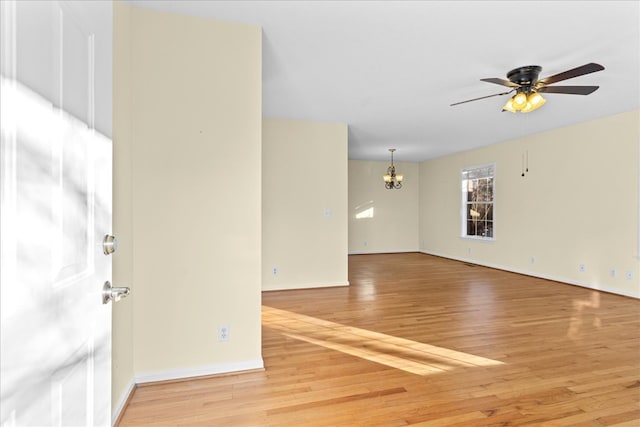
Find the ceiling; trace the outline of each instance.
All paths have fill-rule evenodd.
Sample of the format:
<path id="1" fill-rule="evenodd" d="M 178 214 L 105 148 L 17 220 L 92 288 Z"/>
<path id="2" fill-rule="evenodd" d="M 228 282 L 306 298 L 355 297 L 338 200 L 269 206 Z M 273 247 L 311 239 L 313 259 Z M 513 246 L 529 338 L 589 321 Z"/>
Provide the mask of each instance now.
<path id="1" fill-rule="evenodd" d="M 349 124 L 349 159 L 389 160 L 388 148 L 396 148 L 395 161 L 420 161 L 640 108 L 640 1 L 240 1 L 174 1 L 130 0 L 134 6 L 262 26 L 263 33 L 263 117 L 336 122 Z M 505 92 L 508 88 L 478 80 L 489 77 L 505 78 L 509 70 L 525 65 L 541 65 L 543 78 L 590 62 L 602 64 L 605 70 L 558 83 L 570 85 L 599 85 L 600 89 L 590 95 L 544 94 L 548 102 L 541 108 L 525 115 L 500 112 L 508 96 L 494 97 L 451 107 L 450 103 Z"/>

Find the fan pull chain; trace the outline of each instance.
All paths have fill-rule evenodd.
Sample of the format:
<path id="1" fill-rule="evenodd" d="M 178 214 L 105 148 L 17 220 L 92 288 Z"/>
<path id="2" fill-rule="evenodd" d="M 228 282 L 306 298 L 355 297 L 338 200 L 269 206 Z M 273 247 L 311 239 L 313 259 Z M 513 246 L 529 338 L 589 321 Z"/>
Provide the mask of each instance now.
<path id="1" fill-rule="evenodd" d="M 528 150 L 525 150 L 522 154 L 522 159 L 521 176 L 523 177 L 529 172 L 528 161 Z"/>

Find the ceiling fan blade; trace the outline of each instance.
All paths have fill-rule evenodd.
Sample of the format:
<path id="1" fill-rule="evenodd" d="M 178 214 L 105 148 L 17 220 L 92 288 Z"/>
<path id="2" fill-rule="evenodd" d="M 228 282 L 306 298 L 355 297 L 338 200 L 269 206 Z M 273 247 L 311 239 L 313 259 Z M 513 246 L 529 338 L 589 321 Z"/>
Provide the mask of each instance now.
<path id="1" fill-rule="evenodd" d="M 546 85 L 587 74 L 603 70 L 605 69 L 602 65 L 595 63 L 589 63 L 582 66 L 551 76 L 538 80 L 538 82 Z"/>
<path id="2" fill-rule="evenodd" d="M 592 93 L 600 87 L 598 86 L 542 86 L 536 91 L 547 93 L 567 94 L 582 95 L 587 95 Z"/>
<path id="3" fill-rule="evenodd" d="M 490 95 L 472 99 L 450 104 L 450 106 L 453 106 L 461 104 L 470 102 L 484 99 L 497 96 L 506 95 L 514 91 L 512 90 L 509 91 L 497 94 Z"/>
<path id="4" fill-rule="evenodd" d="M 484 78 L 479 80 L 483 81 L 509 87 L 516 88 L 520 87 L 521 86 L 517 84 L 510 81 L 498 78 Z"/>

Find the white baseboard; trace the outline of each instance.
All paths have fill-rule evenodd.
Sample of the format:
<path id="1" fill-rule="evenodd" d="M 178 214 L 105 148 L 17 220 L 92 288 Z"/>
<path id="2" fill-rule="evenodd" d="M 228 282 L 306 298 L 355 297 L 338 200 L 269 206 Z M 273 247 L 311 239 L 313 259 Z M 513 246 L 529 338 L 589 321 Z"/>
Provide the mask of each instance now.
<path id="1" fill-rule="evenodd" d="M 288 290 L 309 289 L 331 287 L 344 287 L 350 285 L 349 281 L 345 282 L 330 282 L 320 283 L 316 282 L 299 284 L 294 284 L 278 286 L 277 285 L 273 286 L 263 287 L 262 291 L 275 291 Z"/>
<path id="2" fill-rule="evenodd" d="M 506 271 L 558 282 L 586 288 L 620 295 L 633 298 L 640 299 L 640 295 L 628 292 L 617 290 L 612 290 L 605 287 L 599 287 L 596 285 L 584 282 L 581 282 L 559 277 L 532 272 L 490 263 L 484 263 L 476 260 L 459 257 L 421 250 L 420 252 L 426 254 L 468 263 Z"/>
<path id="3" fill-rule="evenodd" d="M 135 375 L 135 383 L 139 384 L 180 379 L 213 375 L 251 370 L 264 368 L 264 363 L 262 358 L 259 359 L 234 362 L 212 365 L 189 368 L 181 369 L 176 369 L 163 371 L 147 372 Z"/>
<path id="4" fill-rule="evenodd" d="M 136 384 L 132 378 L 127 386 L 126 390 L 121 396 L 118 402 L 113 411 L 111 421 L 111 425 L 115 427 L 115 424 L 119 418 L 126 404 L 135 388 Z"/>
<path id="5" fill-rule="evenodd" d="M 137 384 L 183 379 L 205 376 L 245 371 L 264 368 L 264 363 L 262 358 L 258 359 L 205 366 L 190 368 L 151 372 L 137 374 L 132 378 L 123 394 L 120 398 L 112 413 L 111 425 L 114 426 L 125 408 L 126 404 L 134 390 Z"/>
<path id="6" fill-rule="evenodd" d="M 357 255 L 378 254 L 382 254 L 405 253 L 412 253 L 421 252 L 417 249 L 394 249 L 392 250 L 386 250 L 364 251 L 350 251 L 349 250 L 348 255 Z"/>

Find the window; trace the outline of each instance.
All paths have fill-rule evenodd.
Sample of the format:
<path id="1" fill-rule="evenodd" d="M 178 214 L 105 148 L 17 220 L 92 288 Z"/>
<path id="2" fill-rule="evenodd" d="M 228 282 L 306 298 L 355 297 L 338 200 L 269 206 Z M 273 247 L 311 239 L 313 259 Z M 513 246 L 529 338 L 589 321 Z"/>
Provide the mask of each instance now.
<path id="1" fill-rule="evenodd" d="M 463 169 L 462 174 L 462 237 L 468 237 L 486 239 L 494 239 L 494 188 L 495 164 L 482 166 L 472 167 Z"/>

